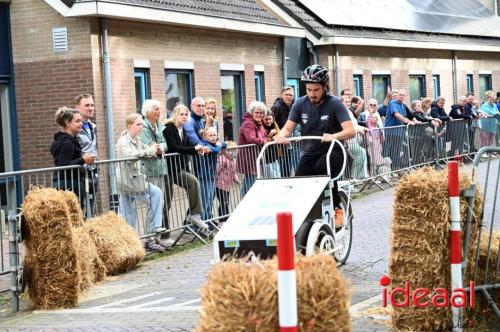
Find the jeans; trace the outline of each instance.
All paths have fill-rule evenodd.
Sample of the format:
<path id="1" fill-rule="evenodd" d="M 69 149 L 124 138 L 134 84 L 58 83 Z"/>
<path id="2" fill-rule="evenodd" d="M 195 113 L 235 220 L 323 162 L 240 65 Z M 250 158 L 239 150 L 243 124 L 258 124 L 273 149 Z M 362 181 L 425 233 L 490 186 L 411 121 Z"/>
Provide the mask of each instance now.
<path id="1" fill-rule="evenodd" d="M 203 208 L 202 219 L 205 220 L 211 219 L 213 217 L 212 210 L 215 191 L 215 179 L 205 178 L 200 179 L 201 199 L 201 203 Z"/>
<path id="2" fill-rule="evenodd" d="M 243 199 L 243 198 L 246 194 L 255 181 L 256 180 L 256 176 L 255 175 L 245 174 L 245 176 L 242 183 L 240 191 L 241 199 Z"/>
<path id="3" fill-rule="evenodd" d="M 128 194 L 119 194 L 119 212 L 126 220 L 129 225 L 135 229 L 137 229 L 137 212 L 136 201 L 139 200 L 144 202 L 148 205 L 147 216 L 147 227 L 146 232 L 149 233 L 153 232 L 155 228 L 162 226 L 163 195 L 160 189 L 156 185 L 149 184 L 149 187 L 144 192 Z"/>

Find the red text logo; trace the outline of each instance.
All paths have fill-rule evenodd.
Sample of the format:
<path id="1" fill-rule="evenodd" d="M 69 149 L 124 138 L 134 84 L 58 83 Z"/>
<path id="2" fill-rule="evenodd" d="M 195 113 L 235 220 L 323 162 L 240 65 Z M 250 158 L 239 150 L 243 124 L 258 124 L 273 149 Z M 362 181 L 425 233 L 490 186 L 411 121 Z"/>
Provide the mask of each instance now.
<path id="1" fill-rule="evenodd" d="M 450 295 L 449 289 L 441 288 L 437 288 L 433 290 L 426 288 L 417 288 L 412 290 L 410 282 L 405 282 L 404 287 L 394 287 L 389 293 L 386 287 L 391 283 L 391 279 L 387 275 L 383 275 L 379 281 L 381 286 L 384 287 L 382 293 L 382 303 L 383 307 L 387 306 L 388 302 L 394 307 L 408 307 L 411 305 L 421 308 L 431 305 L 434 307 L 447 307 L 450 305 L 454 307 L 467 307 L 467 302 L 470 308 L 474 308 L 474 282 L 471 280 L 468 293 L 465 288 L 456 288 L 452 290 Z"/>

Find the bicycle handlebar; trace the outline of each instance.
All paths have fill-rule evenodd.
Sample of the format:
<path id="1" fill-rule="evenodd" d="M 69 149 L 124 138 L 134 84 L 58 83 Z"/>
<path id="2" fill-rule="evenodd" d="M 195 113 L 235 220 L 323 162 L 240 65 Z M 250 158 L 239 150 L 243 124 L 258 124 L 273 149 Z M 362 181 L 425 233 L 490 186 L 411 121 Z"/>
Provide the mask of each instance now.
<path id="1" fill-rule="evenodd" d="M 342 151 L 343 155 L 343 163 L 342 168 L 338 175 L 331 180 L 337 180 L 344 172 L 346 167 L 347 155 L 344 146 L 339 140 L 335 139 L 330 143 L 326 158 L 327 168 L 327 173 L 331 178 L 330 156 L 334 145 L 337 144 L 339 145 Z M 265 150 L 269 147 L 279 143 L 272 141 L 265 144 L 261 150 L 257 158 L 256 162 L 257 178 L 261 178 L 261 172 L 260 165 L 262 158 L 263 160 Z M 291 137 L 286 139 L 287 143 L 288 142 L 307 140 L 322 140 L 322 136 L 302 136 L 298 137 Z"/>

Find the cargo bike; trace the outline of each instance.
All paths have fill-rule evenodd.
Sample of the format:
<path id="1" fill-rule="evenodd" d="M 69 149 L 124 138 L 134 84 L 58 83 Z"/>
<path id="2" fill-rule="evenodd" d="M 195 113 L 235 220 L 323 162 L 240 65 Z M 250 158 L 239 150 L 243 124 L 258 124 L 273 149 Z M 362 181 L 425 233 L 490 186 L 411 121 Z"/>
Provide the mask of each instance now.
<path id="1" fill-rule="evenodd" d="M 272 142 L 265 144 L 258 155 L 256 162 L 257 177 L 255 182 L 235 209 L 213 240 L 213 247 L 215 260 L 220 260 L 229 256 L 236 257 L 256 256 L 262 259 L 270 258 L 276 254 L 276 242 L 277 236 L 276 213 L 286 211 L 292 213 L 293 232 L 297 251 L 305 255 L 311 255 L 316 252 L 323 251 L 335 258 L 339 265 L 344 264 L 349 256 L 352 240 L 352 224 L 353 218 L 349 185 L 348 181 L 338 181 L 338 187 L 343 213 L 343 225 L 335 227 L 332 191 L 334 181 L 340 179 L 346 168 L 347 155 L 343 144 L 337 140 L 331 141 L 327 154 L 327 174 L 319 176 L 295 177 L 267 177 L 264 170 L 269 149 L 275 146 L 288 154 L 295 153 L 298 158 L 299 144 L 305 140 L 322 140 L 319 136 L 290 137 L 285 145 Z M 342 151 L 343 159 L 342 169 L 335 177 L 331 178 L 330 156 L 335 144 L 339 145 Z"/>

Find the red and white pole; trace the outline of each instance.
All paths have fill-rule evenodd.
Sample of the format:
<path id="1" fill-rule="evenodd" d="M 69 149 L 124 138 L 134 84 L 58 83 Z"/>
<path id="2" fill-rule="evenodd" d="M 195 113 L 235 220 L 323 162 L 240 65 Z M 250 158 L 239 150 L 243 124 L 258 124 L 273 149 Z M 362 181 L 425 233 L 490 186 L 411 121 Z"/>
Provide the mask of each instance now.
<path id="1" fill-rule="evenodd" d="M 451 285 L 452 291 L 458 288 L 462 288 L 462 257 L 461 234 L 460 195 L 459 186 L 458 161 L 450 161 L 448 164 L 448 188 L 451 224 L 449 241 L 450 245 L 451 280 Z M 452 306 L 453 331 L 462 331 L 461 311 L 459 306 Z M 461 304 L 462 298 L 456 298 L 457 305 Z"/>
<path id="2" fill-rule="evenodd" d="M 292 216 L 290 212 L 282 212 L 277 214 L 277 245 L 278 267 L 278 274 L 277 278 L 278 284 L 279 325 L 280 327 L 280 332 L 298 332 L 297 303 L 297 291 L 295 265 L 295 248 L 293 231 Z"/>

